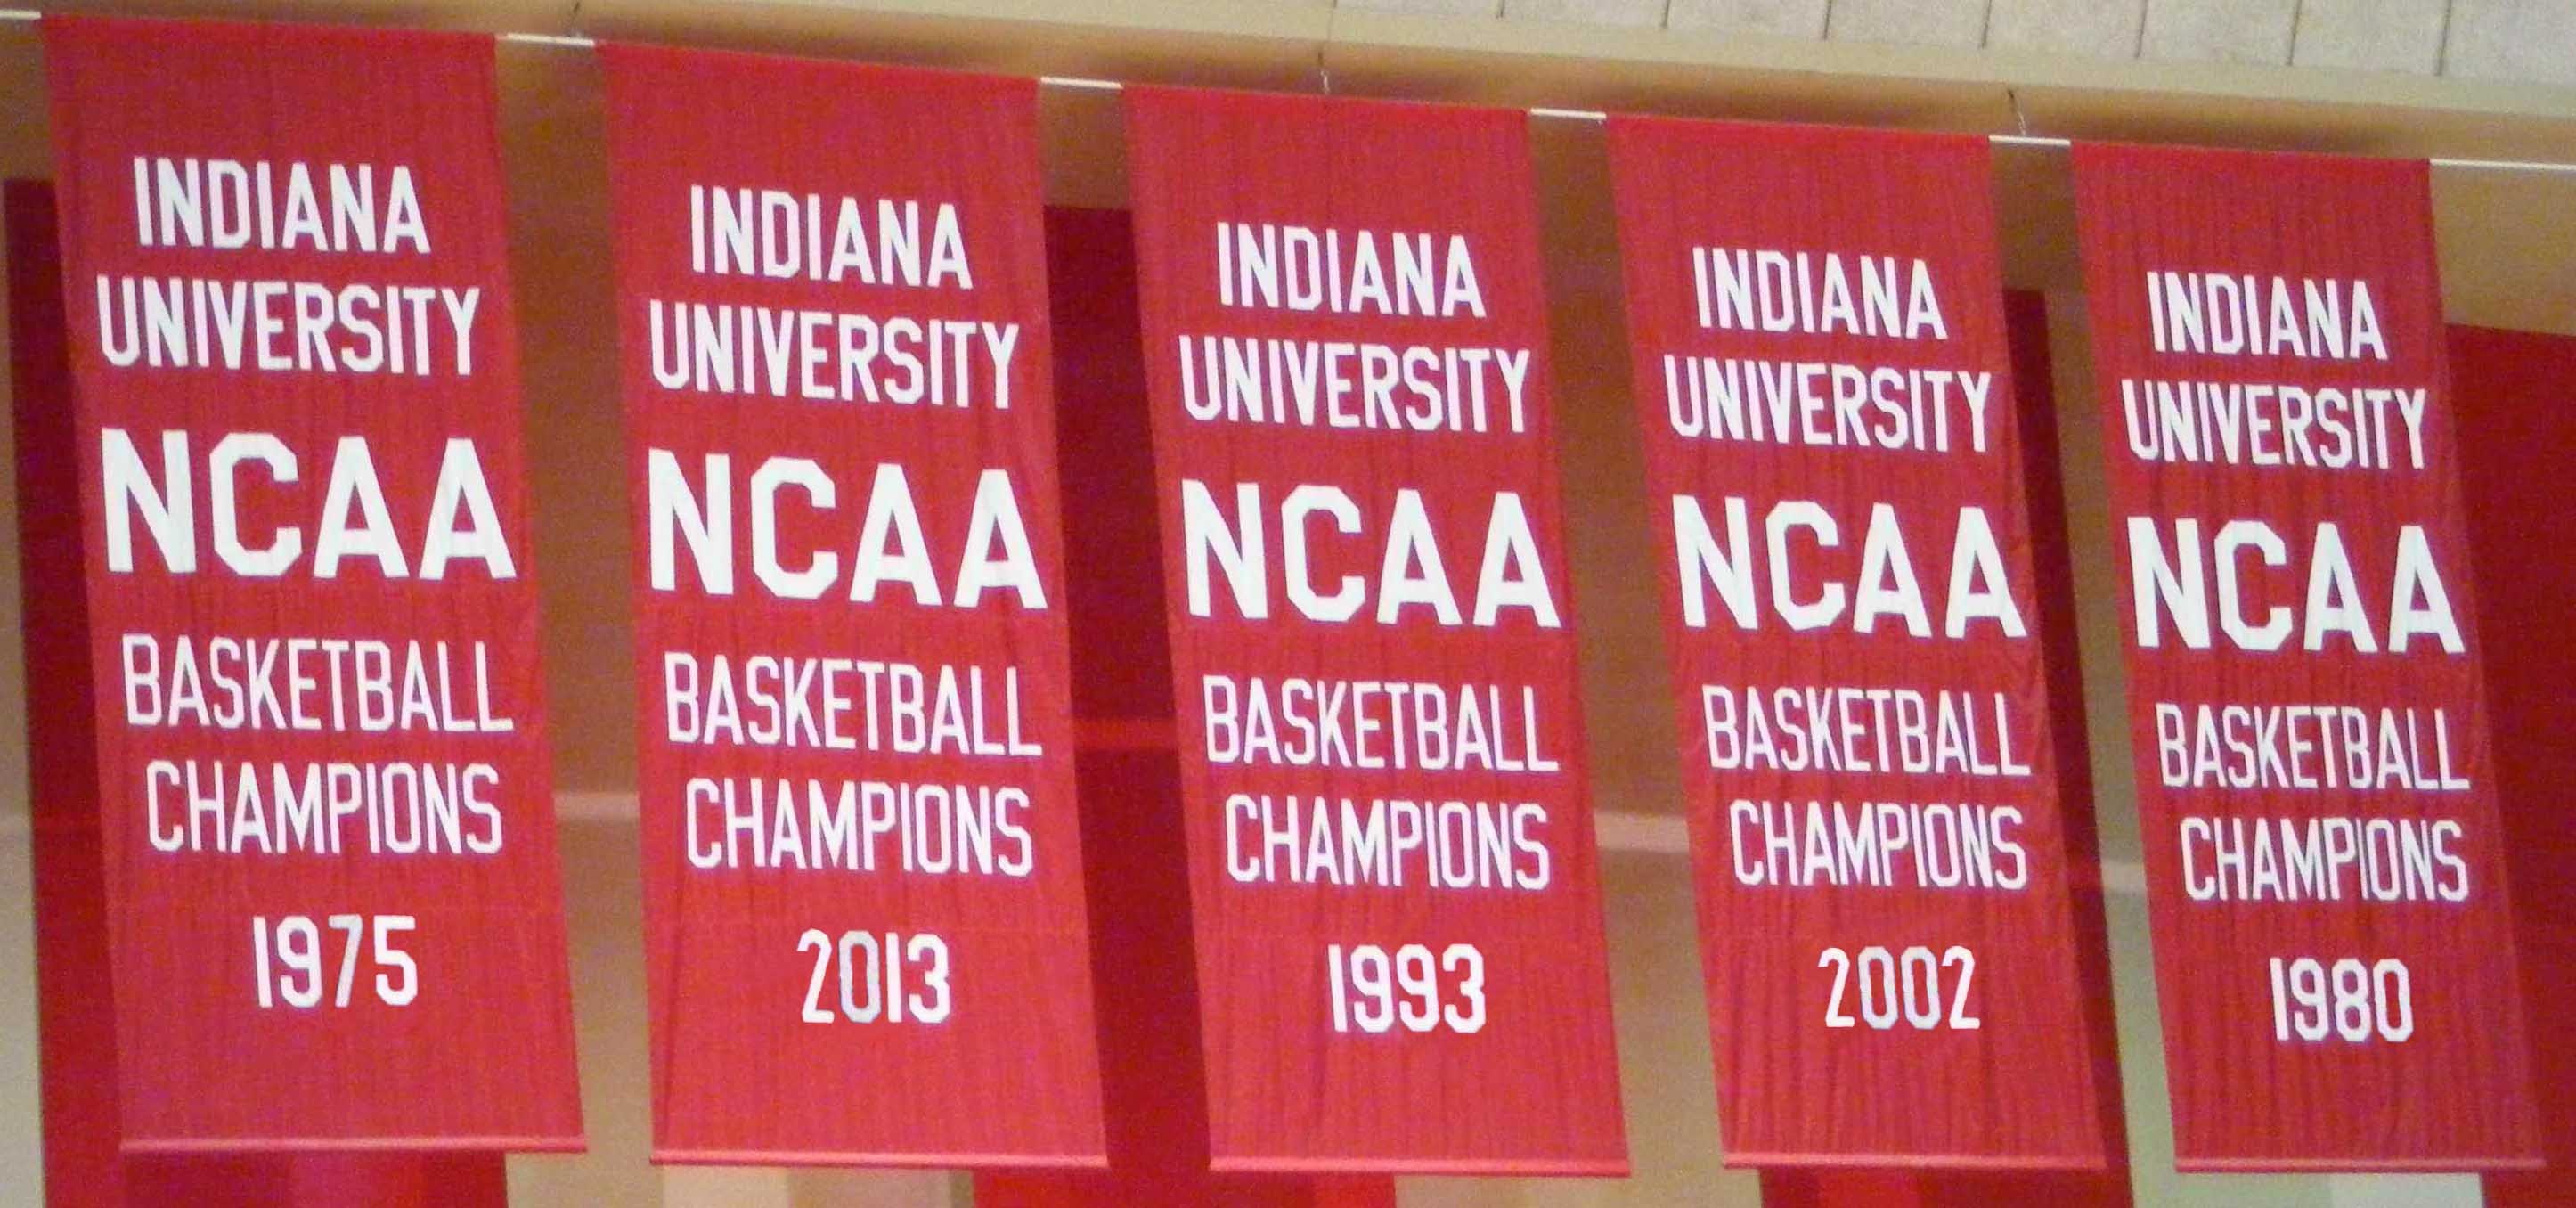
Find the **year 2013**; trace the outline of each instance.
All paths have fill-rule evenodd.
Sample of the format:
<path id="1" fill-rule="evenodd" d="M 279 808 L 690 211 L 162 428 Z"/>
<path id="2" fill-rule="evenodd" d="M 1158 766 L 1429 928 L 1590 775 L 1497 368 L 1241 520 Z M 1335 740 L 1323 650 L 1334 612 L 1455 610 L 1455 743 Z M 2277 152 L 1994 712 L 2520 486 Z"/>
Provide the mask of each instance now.
<path id="1" fill-rule="evenodd" d="M 799 938 L 797 951 L 812 954 L 813 965 L 800 1016 L 805 1024 L 892 1024 L 939 1025 L 949 1020 L 953 1006 L 950 982 L 950 953 L 946 939 L 936 934 L 851 930 L 834 936 L 819 929 L 807 929 Z"/>

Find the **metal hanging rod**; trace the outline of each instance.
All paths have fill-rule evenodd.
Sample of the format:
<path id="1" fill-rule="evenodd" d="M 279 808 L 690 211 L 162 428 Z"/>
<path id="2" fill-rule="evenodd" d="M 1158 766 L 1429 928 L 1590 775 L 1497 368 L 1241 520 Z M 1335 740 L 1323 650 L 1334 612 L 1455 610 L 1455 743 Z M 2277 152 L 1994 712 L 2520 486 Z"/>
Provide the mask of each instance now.
<path id="1" fill-rule="evenodd" d="M 2432 167 L 2454 170 L 2544 174 L 2576 177 L 2576 163 L 2434 156 L 2426 159 Z M 595 49 L 598 40 L 586 36 L 512 32 L 498 33 L 498 40 L 513 44 L 583 50 Z M 1121 81 L 1077 76 L 1041 75 L 1036 78 L 1041 86 L 1072 91 L 1118 92 L 1125 87 Z M 2023 134 L 1992 133 L 1985 136 L 1991 145 L 2064 151 L 2073 145 L 2069 138 Z M 1606 123 L 1607 113 L 1597 110 L 1536 106 L 1525 111 L 1534 118 L 1592 123 Z M 42 17 L 37 10 L 0 8 L 0 22 L 36 22 Z"/>

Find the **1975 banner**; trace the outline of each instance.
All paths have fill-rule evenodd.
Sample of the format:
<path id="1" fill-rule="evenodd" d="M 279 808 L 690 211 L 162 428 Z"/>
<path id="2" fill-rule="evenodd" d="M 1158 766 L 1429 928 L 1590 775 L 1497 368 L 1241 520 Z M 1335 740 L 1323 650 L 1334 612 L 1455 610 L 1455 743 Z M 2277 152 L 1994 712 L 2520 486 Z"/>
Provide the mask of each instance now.
<path id="1" fill-rule="evenodd" d="M 489 37 L 65 19 L 45 25 L 79 435 L 117 1050 L 125 1148 L 570 1148 L 581 1142 L 551 792 Z"/>
<path id="2" fill-rule="evenodd" d="M 2185 1169 L 2462 1169 L 2537 1164 L 2538 1146 L 2459 492 L 2425 163 L 2081 144 L 2075 151 L 2077 196 L 2113 515 L 2131 723 L 2178 1160 Z"/>
<path id="3" fill-rule="evenodd" d="M 1213 1161 L 1217 1169 L 1619 1173 L 1625 1162 L 1553 436 L 1545 323 L 1524 114 L 1327 99 L 1130 89 L 1127 100 L 1141 298 L 1171 632 Z"/>
<path id="4" fill-rule="evenodd" d="M 2118 1105 L 2106 1003 L 2087 1006 L 2071 877 L 2095 878 L 2088 835 L 2062 811 L 2018 406 L 2011 377 L 1984 139 L 1886 132 L 1613 118 L 1611 140 L 1638 402 L 1666 613 L 1728 1158 L 1737 1163 L 2102 1167 Z"/>
<path id="5" fill-rule="evenodd" d="M 618 45 L 606 47 L 634 551 L 656 1155 L 665 1160 L 983 1166 L 1101 1164 L 1104 1147 L 1076 801 L 1033 81 Z"/>

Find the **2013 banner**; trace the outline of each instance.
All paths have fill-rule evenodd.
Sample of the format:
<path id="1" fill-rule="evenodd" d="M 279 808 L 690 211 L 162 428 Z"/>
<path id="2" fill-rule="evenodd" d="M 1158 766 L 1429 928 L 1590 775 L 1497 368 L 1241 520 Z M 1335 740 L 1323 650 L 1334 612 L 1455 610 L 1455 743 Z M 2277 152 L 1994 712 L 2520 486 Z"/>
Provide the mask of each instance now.
<path id="1" fill-rule="evenodd" d="M 50 18 L 45 27 L 78 424 L 117 1059 L 125 1149 L 576 1148 L 580 1137 L 509 276 L 489 37 Z"/>
<path id="2" fill-rule="evenodd" d="M 1171 639 L 1213 1162 L 1216 1169 L 1619 1173 L 1625 1161 L 1551 414 L 1546 326 L 1524 114 L 1520 112 L 1134 88 L 1126 96 L 1141 300 Z"/>
<path id="3" fill-rule="evenodd" d="M 1635 382 L 1668 637 L 1729 1162 L 2100 1168 L 2118 1112 L 2106 1003 L 2087 1004 L 2071 878 L 2094 879 L 2088 829 L 2071 832 L 2058 787 L 2048 660 L 2035 582 L 2020 410 L 2012 382 L 1984 140 L 1975 137 L 1614 117 L 1609 126 Z"/>
<path id="4" fill-rule="evenodd" d="M 2178 1159 L 2185 1169 L 2455 1169 L 2535 1164 L 2538 1148 L 2459 495 L 2425 163 L 2079 144 L 2074 162 L 2099 402 L 2109 466 L 2130 714 Z"/>
<path id="5" fill-rule="evenodd" d="M 1105 1160 L 1073 753 L 1034 81 L 612 44 L 606 47 L 619 313 L 631 483 L 656 1155 L 665 1160 L 954 1166 L 1099 1165 Z"/>

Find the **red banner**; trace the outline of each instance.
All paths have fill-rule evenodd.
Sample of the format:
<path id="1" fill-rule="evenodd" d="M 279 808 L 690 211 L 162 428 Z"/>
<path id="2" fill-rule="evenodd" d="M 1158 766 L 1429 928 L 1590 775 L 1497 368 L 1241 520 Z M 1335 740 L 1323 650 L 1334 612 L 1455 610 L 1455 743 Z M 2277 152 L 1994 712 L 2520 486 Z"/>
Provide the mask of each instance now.
<path id="1" fill-rule="evenodd" d="M 2047 664 L 1983 139 L 1623 118 L 1610 127 L 1635 382 L 1659 558 L 1729 1162 L 1736 1163 L 2098 1168 L 2106 1162 L 2112 1068 L 2095 1064 L 2107 1010 L 2086 1006 L 2070 880 L 2098 881 L 2088 836 L 2062 817 Z"/>
<path id="2" fill-rule="evenodd" d="M 609 46 L 606 60 L 638 618 L 642 812 L 658 1158 L 674 1161 L 980 1166 L 1101 1164 L 1104 1152 L 1073 756 L 1034 82 L 800 60 Z"/>
<path id="3" fill-rule="evenodd" d="M 1216 1169 L 1619 1173 L 1625 1161 L 1551 417 L 1546 329 L 1524 114 L 1325 99 L 1135 89 L 1127 97 L 1134 212 L 1173 660 L 1213 1159 Z"/>
<path id="4" fill-rule="evenodd" d="M 2134 752 L 2179 1163 L 2185 1169 L 2458 1169 L 2531 1164 L 2538 1152 L 2455 459 L 2424 163 L 2088 145 L 2076 148 L 2077 196 L 2113 507 Z"/>
<path id="5" fill-rule="evenodd" d="M 45 26 L 82 471 L 110 947 L 125 1148 L 576 1148 L 580 1138 L 513 332 L 489 38 L 281 27 L 63 19 Z"/>

